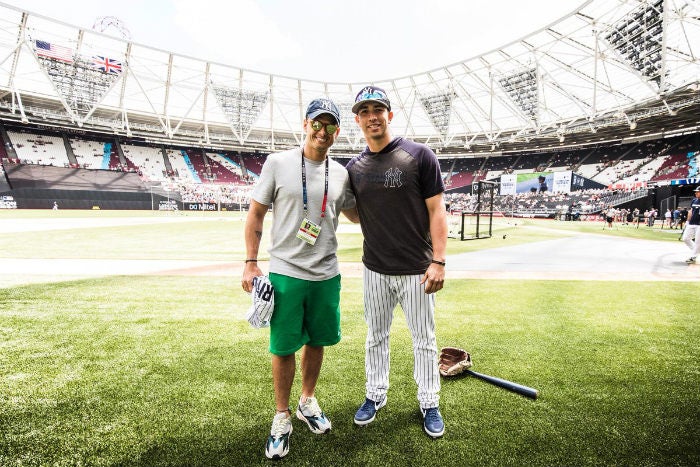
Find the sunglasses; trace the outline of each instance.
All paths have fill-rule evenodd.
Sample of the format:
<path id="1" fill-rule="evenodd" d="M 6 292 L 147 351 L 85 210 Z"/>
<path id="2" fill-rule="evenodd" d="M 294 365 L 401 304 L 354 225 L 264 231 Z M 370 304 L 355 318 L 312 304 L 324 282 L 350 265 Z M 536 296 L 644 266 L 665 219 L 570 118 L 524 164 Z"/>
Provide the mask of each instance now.
<path id="1" fill-rule="evenodd" d="M 330 124 L 326 124 L 328 125 L 325 125 L 326 134 L 330 135 L 335 134 L 338 128 L 338 125 Z M 320 131 L 323 127 L 324 129 L 324 124 L 320 121 L 312 120 L 311 125 L 312 129 L 315 131 Z"/>

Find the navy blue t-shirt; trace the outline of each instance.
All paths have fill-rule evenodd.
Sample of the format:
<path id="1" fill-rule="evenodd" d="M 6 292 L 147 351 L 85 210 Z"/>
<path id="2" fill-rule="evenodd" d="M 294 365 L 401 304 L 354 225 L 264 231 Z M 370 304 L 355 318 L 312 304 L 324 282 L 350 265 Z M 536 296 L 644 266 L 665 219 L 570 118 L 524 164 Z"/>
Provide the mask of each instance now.
<path id="1" fill-rule="evenodd" d="M 694 198 L 691 202 L 691 209 L 689 217 L 688 223 L 692 225 L 700 225 L 700 199 Z"/>
<path id="2" fill-rule="evenodd" d="M 394 139 L 378 153 L 373 153 L 367 148 L 347 164 L 351 185 L 355 193 L 364 240 L 363 251 L 363 262 L 368 269 L 382 274 L 395 275 L 423 274 L 432 261 L 432 245 L 430 235 L 429 218 L 425 200 L 443 192 L 444 188 L 439 163 L 433 151 L 425 145 L 399 137 Z"/>

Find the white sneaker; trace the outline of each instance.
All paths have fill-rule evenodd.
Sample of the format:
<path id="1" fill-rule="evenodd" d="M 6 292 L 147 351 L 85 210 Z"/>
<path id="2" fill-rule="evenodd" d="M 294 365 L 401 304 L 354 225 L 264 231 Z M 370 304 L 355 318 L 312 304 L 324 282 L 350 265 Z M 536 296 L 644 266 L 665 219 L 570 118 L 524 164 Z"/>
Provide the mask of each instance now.
<path id="1" fill-rule="evenodd" d="M 295 416 L 306 423 L 311 431 L 316 434 L 321 434 L 328 433 L 331 429 L 331 422 L 320 408 L 315 397 L 308 397 L 305 402 L 299 401 L 299 405 Z"/>
<path id="2" fill-rule="evenodd" d="M 686 263 L 690 264 L 696 262 L 696 257 L 695 256 L 688 258 L 686 261 Z"/>
<path id="3" fill-rule="evenodd" d="M 276 414 L 273 420 L 269 436 L 266 443 L 265 453 L 267 458 L 272 459 L 280 459 L 288 454 L 289 450 L 289 445 L 290 435 L 293 429 L 291 415 L 285 412 L 281 412 Z"/>

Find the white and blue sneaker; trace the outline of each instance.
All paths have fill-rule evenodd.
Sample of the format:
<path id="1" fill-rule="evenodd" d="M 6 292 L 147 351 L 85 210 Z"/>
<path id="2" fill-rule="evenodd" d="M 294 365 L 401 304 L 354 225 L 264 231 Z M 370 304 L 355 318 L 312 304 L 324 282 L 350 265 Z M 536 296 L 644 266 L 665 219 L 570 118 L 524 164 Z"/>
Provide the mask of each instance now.
<path id="1" fill-rule="evenodd" d="M 444 433 L 444 424 L 443 419 L 437 407 L 433 408 L 421 409 L 424 419 L 423 425 L 426 433 L 430 436 L 435 438 L 441 437 Z"/>
<path id="2" fill-rule="evenodd" d="M 331 422 L 325 414 L 320 408 L 318 403 L 315 397 L 307 397 L 305 402 L 300 399 L 296 413 L 296 417 L 306 423 L 311 431 L 316 434 L 321 434 L 328 433 L 331 429 Z"/>
<path id="3" fill-rule="evenodd" d="M 366 425 L 370 423 L 375 419 L 376 413 L 379 409 L 385 406 L 387 401 L 387 397 L 383 396 L 380 401 L 374 401 L 368 398 L 366 398 L 364 403 L 360 407 L 356 413 L 354 419 L 354 423 L 358 425 L 362 426 Z"/>
<path id="4" fill-rule="evenodd" d="M 293 429 L 291 415 L 287 412 L 281 412 L 276 414 L 273 420 L 269 436 L 266 443 L 265 453 L 267 458 L 272 459 L 280 459 L 288 454 L 289 450 L 290 436 Z"/>

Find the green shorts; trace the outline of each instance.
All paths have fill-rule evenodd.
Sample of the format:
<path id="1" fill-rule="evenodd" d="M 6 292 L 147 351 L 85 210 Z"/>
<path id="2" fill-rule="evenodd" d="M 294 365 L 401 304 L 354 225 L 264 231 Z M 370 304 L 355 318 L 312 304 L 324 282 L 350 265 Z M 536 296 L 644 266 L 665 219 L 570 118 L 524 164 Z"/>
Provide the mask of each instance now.
<path id="1" fill-rule="evenodd" d="M 329 346 L 337 343 L 341 340 L 340 321 L 340 275 L 324 281 L 312 281 L 295 278 L 279 274 L 270 273 L 269 278 L 274 288 L 275 300 L 275 305 L 270 324 L 270 342 L 269 349 L 272 354 L 280 356 L 286 356 L 294 353 L 306 344 L 313 346 Z"/>

